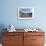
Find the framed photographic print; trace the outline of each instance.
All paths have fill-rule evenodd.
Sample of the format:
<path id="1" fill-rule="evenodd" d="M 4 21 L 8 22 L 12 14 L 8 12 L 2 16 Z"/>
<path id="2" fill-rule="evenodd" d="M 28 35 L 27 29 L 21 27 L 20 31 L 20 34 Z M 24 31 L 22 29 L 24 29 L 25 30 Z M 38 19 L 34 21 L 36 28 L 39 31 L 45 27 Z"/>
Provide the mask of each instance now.
<path id="1" fill-rule="evenodd" d="M 18 19 L 33 19 L 34 17 L 34 8 L 28 7 L 19 7 L 18 10 Z"/>

